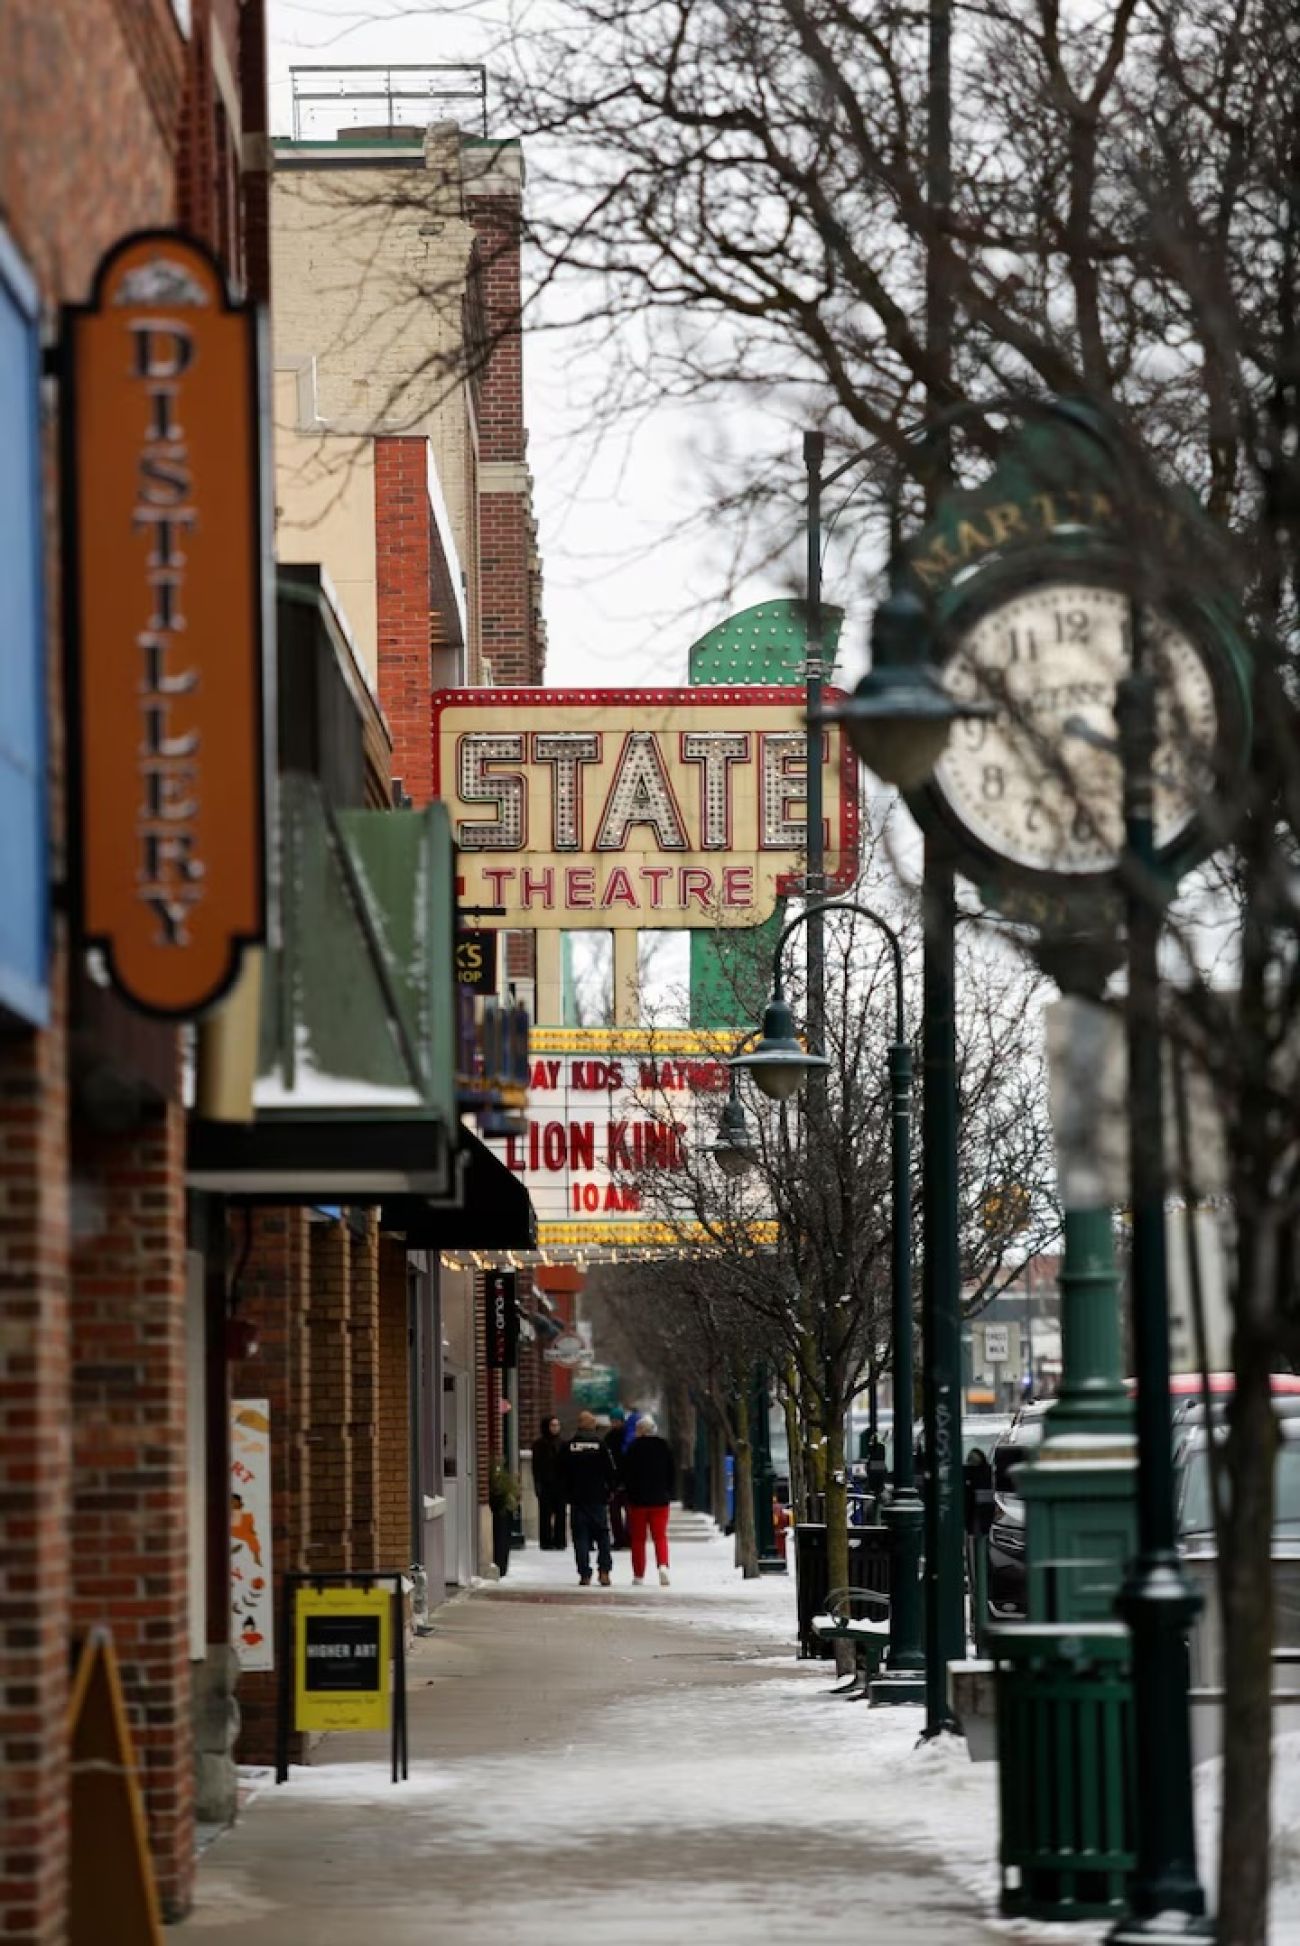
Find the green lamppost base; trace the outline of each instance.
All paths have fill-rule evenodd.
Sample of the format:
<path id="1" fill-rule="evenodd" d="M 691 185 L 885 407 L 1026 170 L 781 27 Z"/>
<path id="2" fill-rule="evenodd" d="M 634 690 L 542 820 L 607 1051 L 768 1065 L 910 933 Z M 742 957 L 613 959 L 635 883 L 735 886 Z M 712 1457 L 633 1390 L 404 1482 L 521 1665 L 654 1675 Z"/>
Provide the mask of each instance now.
<path id="1" fill-rule="evenodd" d="M 1215 1920 L 1206 1916 L 1191 1916 L 1174 1912 L 1164 1912 L 1149 1918 L 1128 1917 L 1106 1936 L 1107 1946 L 1188 1946 L 1189 1942 L 1215 1941 L 1217 1935 Z"/>
<path id="2" fill-rule="evenodd" d="M 883 1523 L 892 1531 L 892 1558 L 890 1608 L 890 1639 L 885 1666 L 869 1686 L 868 1695 L 872 1707 L 926 1702 L 926 1673 L 923 1640 L 921 1565 L 924 1536 L 924 1508 L 915 1488 L 906 1486 L 897 1490 L 894 1500 L 880 1510 Z"/>
<path id="3" fill-rule="evenodd" d="M 925 1671 L 915 1673 L 901 1670 L 897 1672 L 883 1671 L 870 1684 L 868 1690 L 869 1706 L 874 1707 L 904 1705 L 924 1705 L 926 1697 Z"/>
<path id="4" fill-rule="evenodd" d="M 1021 1472 L 1016 1487 L 1026 1503 L 1027 1617 L 1036 1622 L 1102 1622 L 1111 1620 L 1125 1567 L 1136 1551 L 1136 1460 L 1132 1407 L 1122 1380 L 1119 1287 L 1110 1210 L 1066 1210 L 1061 1287 L 1064 1380 L 1062 1392 L 1046 1416 L 1043 1442 Z"/>

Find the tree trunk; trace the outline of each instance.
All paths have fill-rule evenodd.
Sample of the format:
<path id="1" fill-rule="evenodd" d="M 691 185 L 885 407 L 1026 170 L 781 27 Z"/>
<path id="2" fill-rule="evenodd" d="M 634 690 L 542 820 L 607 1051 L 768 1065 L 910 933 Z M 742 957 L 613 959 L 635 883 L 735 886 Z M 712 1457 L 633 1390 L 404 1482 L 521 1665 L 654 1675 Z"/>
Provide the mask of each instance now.
<path id="1" fill-rule="evenodd" d="M 826 1431 L 825 1452 L 825 1499 L 827 1534 L 828 1581 L 831 1592 L 847 1586 L 849 1579 L 848 1526 L 848 1508 L 845 1476 L 843 1420 L 839 1414 L 832 1413 Z M 854 1658 L 851 1644 L 837 1640 L 834 1646 L 837 1671 L 844 1676 L 850 1672 Z"/>
<path id="2" fill-rule="evenodd" d="M 807 1489 L 805 1459 L 799 1414 L 793 1387 L 788 1382 L 783 1390 L 783 1407 L 785 1419 L 790 1472 L 789 1484 L 790 1502 L 796 1520 L 805 1520 L 807 1516 Z"/>
<path id="3" fill-rule="evenodd" d="M 727 1524 L 725 1478 L 725 1465 L 726 1443 L 723 1431 L 717 1420 L 711 1417 L 709 1429 L 710 1449 L 710 1511 L 720 1531 L 725 1531 Z"/>
<path id="4" fill-rule="evenodd" d="M 1219 1567 L 1219 1591 L 1223 1614 L 1224 1762 L 1218 1901 L 1220 1946 L 1266 1946 L 1269 1887 L 1272 1650 L 1273 1640 L 1272 1539 L 1277 1425 L 1271 1402 L 1269 1322 L 1274 1312 L 1277 1269 L 1277 1232 L 1271 1224 L 1256 1221 L 1241 1233 L 1234 1345 L 1235 1386 L 1225 1455 L 1232 1500 Z"/>
<path id="5" fill-rule="evenodd" d="M 742 1388 L 738 1395 L 734 1409 L 735 1437 L 735 1560 L 746 1580 L 757 1578 L 759 1573 L 752 1471 L 752 1448 L 749 1402 Z"/>

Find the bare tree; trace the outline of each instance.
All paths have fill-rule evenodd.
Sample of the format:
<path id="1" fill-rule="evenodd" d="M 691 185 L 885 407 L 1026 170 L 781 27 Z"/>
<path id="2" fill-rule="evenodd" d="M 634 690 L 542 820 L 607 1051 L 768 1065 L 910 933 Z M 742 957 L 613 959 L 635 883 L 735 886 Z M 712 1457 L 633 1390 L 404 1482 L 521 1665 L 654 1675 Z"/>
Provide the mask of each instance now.
<path id="1" fill-rule="evenodd" d="M 800 1108 L 750 1101 L 756 1166 L 744 1177 L 723 1176 L 701 1143 L 684 1143 L 680 1093 L 674 1088 L 651 1094 L 646 1104 L 665 1132 L 650 1164 L 630 1173 L 646 1217 L 660 1224 L 680 1261 L 670 1275 L 656 1265 L 657 1314 L 670 1311 L 669 1290 L 685 1292 L 714 1349 L 710 1366 L 734 1381 L 757 1341 L 775 1361 L 794 1409 L 805 1481 L 825 1501 L 831 1583 L 843 1586 L 848 1574 L 844 1425 L 855 1395 L 892 1367 L 890 1108 L 885 1057 L 894 1021 L 892 977 L 874 932 L 850 913 L 834 930 L 828 964 L 825 1050 L 831 1064 L 825 1081 Z M 983 1307 L 1058 1235 L 1035 980 L 1013 956 L 997 961 L 984 949 L 959 1017 L 959 1090 L 964 1109 L 960 1171 L 964 1284 L 972 1313 Z M 918 986 L 915 939 L 909 941 L 910 986 Z M 912 1219 L 920 1227 L 919 1150 Z M 799 1005 L 799 974 L 793 969 L 788 990 Z"/>
<path id="2" fill-rule="evenodd" d="M 527 48 L 516 111 L 522 127 L 553 139 L 553 190 L 535 229 L 549 279 L 576 272 L 591 314 L 632 321 L 611 404 L 657 395 L 712 399 L 736 388 L 774 411 L 800 403 L 852 449 L 875 455 L 879 499 L 920 463 L 911 434 L 923 395 L 959 403 L 1027 389 L 1073 395 L 1111 409 L 1132 429 L 1133 447 L 1198 496 L 1213 519 L 1251 624 L 1255 729 L 1249 776 L 1230 835 L 1240 992 L 1231 996 L 1192 952 L 1175 1009 L 1214 1080 L 1228 1128 L 1236 1224 L 1234 1394 L 1227 1444 L 1229 1499 L 1223 1565 L 1227 1737 L 1219 1904 L 1221 1937 L 1237 1946 L 1261 1946 L 1267 1932 L 1273 1426 L 1268 1372 L 1300 1352 L 1300 1105 L 1292 1047 L 1300 958 L 1295 887 L 1300 835 L 1295 671 L 1300 528 L 1300 29 L 1291 0 L 1110 0 L 1075 10 L 1052 0 L 974 0 L 955 13 L 953 196 L 937 220 L 926 187 L 925 13 L 846 0 L 571 0 L 554 32 Z M 950 297 L 955 317 L 952 364 L 938 363 L 920 325 L 927 273 Z M 1135 536 L 1158 583 L 1179 572 L 1150 524 Z M 771 496 L 771 481 L 732 494 L 740 512 Z M 997 451 L 993 423 L 974 429 L 977 454 Z"/>

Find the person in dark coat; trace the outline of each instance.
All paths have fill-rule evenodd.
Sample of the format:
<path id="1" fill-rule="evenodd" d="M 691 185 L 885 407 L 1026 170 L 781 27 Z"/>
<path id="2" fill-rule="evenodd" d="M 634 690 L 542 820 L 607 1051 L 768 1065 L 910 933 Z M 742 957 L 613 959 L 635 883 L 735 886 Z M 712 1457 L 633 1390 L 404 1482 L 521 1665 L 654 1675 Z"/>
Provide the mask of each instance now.
<path id="1" fill-rule="evenodd" d="M 539 1437 L 532 1446 L 533 1481 L 539 1507 L 539 1547 L 544 1550 L 562 1550 L 565 1545 L 565 1494 L 561 1477 L 563 1445 L 559 1418 L 552 1416 L 543 1420 Z"/>
<path id="2" fill-rule="evenodd" d="M 628 1516 L 634 1585 L 642 1585 L 645 1577 L 648 1534 L 653 1540 L 660 1586 L 669 1586 L 668 1519 L 675 1486 L 675 1464 L 669 1443 L 660 1436 L 653 1415 L 640 1414 L 634 1438 L 623 1458 L 622 1473 L 628 1501 Z"/>
<path id="3" fill-rule="evenodd" d="M 622 1460 L 627 1443 L 626 1413 L 620 1405 L 610 1412 L 610 1427 L 605 1436 L 605 1443 L 615 1469 L 616 1484 L 610 1500 L 609 1511 L 612 1547 L 616 1550 L 623 1550 L 629 1545 L 626 1515 L 627 1502 L 621 1479 Z"/>
<path id="4" fill-rule="evenodd" d="M 576 1431 L 563 1449 L 562 1482 L 570 1507 L 574 1550 L 580 1585 L 591 1585 L 591 1549 L 595 1545 L 600 1586 L 610 1586 L 612 1563 L 608 1514 L 610 1497 L 618 1483 L 617 1468 L 606 1443 L 600 1437 L 593 1413 L 584 1410 L 579 1416 Z"/>

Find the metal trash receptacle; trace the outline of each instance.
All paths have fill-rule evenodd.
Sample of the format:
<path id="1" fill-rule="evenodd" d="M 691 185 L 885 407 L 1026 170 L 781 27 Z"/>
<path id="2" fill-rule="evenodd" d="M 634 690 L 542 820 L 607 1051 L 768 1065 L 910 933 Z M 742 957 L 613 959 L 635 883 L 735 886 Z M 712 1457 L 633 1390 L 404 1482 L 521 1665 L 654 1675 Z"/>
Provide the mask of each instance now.
<path id="1" fill-rule="evenodd" d="M 1125 1911 L 1127 1885 L 1135 1865 L 1134 1735 L 1130 1636 L 1126 1625 L 1014 1624 L 989 1629 L 988 1653 L 996 1664 L 999 1762 L 1001 1911 L 1004 1915 L 1060 1920 L 1102 1918 Z"/>
<path id="2" fill-rule="evenodd" d="M 829 1592 L 827 1527 L 825 1523 L 796 1523 L 793 1530 L 796 1574 L 796 1589 L 799 1653 L 801 1658 L 827 1659 L 832 1653 L 832 1645 L 817 1638 L 812 1629 L 813 1618 L 824 1611 Z"/>

